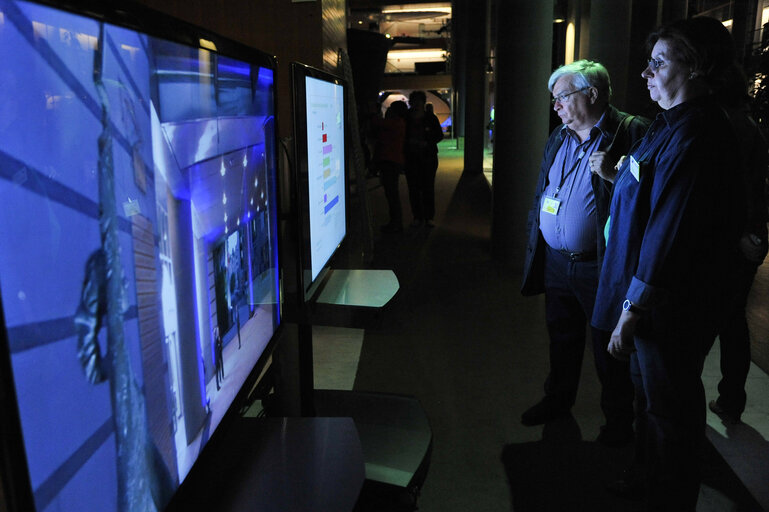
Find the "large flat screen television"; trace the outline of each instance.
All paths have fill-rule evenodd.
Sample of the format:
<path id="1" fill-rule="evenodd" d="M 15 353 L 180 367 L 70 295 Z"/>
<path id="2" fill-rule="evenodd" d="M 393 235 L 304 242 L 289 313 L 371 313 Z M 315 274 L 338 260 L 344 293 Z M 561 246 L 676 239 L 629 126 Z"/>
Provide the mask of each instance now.
<path id="1" fill-rule="evenodd" d="M 132 4 L 115 2 L 33 2 L 0 0 L 0 241 L 0 454 L 3 497 L 9 510 L 162 511 L 224 419 L 229 418 L 267 358 L 282 321 L 276 190 L 275 66 L 273 57 Z"/>
<path id="2" fill-rule="evenodd" d="M 305 299 L 309 299 L 315 292 L 328 270 L 331 259 L 344 240 L 347 231 L 347 171 L 346 144 L 347 140 L 345 103 L 346 85 L 344 81 L 326 72 L 296 62 L 291 64 L 291 79 L 293 95 L 295 158 L 294 166 L 300 238 L 300 281 Z"/>

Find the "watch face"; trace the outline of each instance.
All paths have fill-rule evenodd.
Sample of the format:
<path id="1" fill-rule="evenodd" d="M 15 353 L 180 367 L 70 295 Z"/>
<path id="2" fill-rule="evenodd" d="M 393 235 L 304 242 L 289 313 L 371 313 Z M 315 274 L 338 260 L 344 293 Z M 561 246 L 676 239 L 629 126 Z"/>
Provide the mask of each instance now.
<path id="1" fill-rule="evenodd" d="M 623 304 L 623 310 L 627 311 L 631 310 L 632 304 L 629 300 L 626 299 Z"/>

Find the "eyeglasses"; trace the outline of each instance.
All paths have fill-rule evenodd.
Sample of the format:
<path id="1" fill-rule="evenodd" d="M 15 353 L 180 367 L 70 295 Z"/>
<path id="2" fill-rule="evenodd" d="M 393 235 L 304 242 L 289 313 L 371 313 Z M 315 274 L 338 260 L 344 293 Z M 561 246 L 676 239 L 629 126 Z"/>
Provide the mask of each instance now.
<path id="1" fill-rule="evenodd" d="M 657 70 L 661 67 L 665 65 L 665 62 L 661 60 L 653 58 L 648 59 L 648 66 L 652 71 L 656 71 Z"/>
<path id="2" fill-rule="evenodd" d="M 565 93 L 555 96 L 551 99 L 551 104 L 553 105 L 557 102 L 563 103 L 568 103 L 570 99 L 569 97 L 576 93 L 581 92 L 590 88 L 588 87 L 583 87 L 583 88 L 567 93 Z"/>

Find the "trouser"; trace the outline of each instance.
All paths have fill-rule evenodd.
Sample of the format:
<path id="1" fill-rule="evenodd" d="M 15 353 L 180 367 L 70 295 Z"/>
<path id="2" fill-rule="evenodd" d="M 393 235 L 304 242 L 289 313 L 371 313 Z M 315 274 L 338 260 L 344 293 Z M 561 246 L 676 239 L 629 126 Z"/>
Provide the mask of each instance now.
<path id="1" fill-rule="evenodd" d="M 545 245 L 545 283 L 546 319 L 550 340 L 550 371 L 545 384 L 545 395 L 563 408 L 571 408 L 575 401 L 579 382 L 586 339 L 586 328 L 592 316 L 598 282 L 599 264 L 597 260 L 587 261 L 570 261 L 568 257 Z M 601 395 L 601 406 L 609 427 L 632 428 L 633 416 L 633 387 L 630 379 L 628 363 L 616 360 L 607 351 L 610 333 L 591 327 L 591 333 L 596 370 L 602 386 Z"/>
<path id="2" fill-rule="evenodd" d="M 406 167 L 406 176 L 409 193 L 409 199 L 413 216 L 415 220 L 433 220 L 435 212 L 435 197 L 434 186 L 438 163 L 437 155 L 427 158 L 414 158 L 408 161 Z"/>
<path id="3" fill-rule="evenodd" d="M 390 225 L 402 225 L 402 212 L 399 188 L 399 176 L 402 170 L 402 165 L 392 162 L 386 161 L 382 161 L 379 166 L 380 172 L 380 180 L 383 187 L 388 206 L 389 218 Z"/>
<path id="4" fill-rule="evenodd" d="M 635 339 L 636 350 L 631 357 L 631 374 L 636 390 L 637 410 L 636 433 L 636 463 L 644 467 L 646 478 L 646 511 L 695 512 L 699 492 L 706 420 L 704 391 L 701 376 L 705 357 L 714 337 L 695 332 L 696 327 L 676 329 L 676 335 L 666 336 L 665 340 Z"/>
<path id="5" fill-rule="evenodd" d="M 718 402 L 721 407 L 738 417 L 744 412 L 746 401 L 745 385 L 750 366 L 751 357 L 749 332 L 746 317 L 745 308 L 757 269 L 757 265 L 741 257 L 739 263 L 735 267 L 735 275 L 732 282 L 734 286 L 732 298 L 725 321 L 720 333 L 720 365 L 722 377 L 718 385 L 719 397 Z"/>

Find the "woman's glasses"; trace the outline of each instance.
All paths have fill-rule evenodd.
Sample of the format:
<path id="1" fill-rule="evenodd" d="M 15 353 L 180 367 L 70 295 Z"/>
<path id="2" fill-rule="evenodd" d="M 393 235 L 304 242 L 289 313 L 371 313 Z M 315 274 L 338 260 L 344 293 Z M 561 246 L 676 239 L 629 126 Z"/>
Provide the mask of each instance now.
<path id="1" fill-rule="evenodd" d="M 663 61 L 659 59 L 651 58 L 648 61 L 648 66 L 651 70 L 656 71 L 661 67 L 665 65 L 664 61 Z"/>

